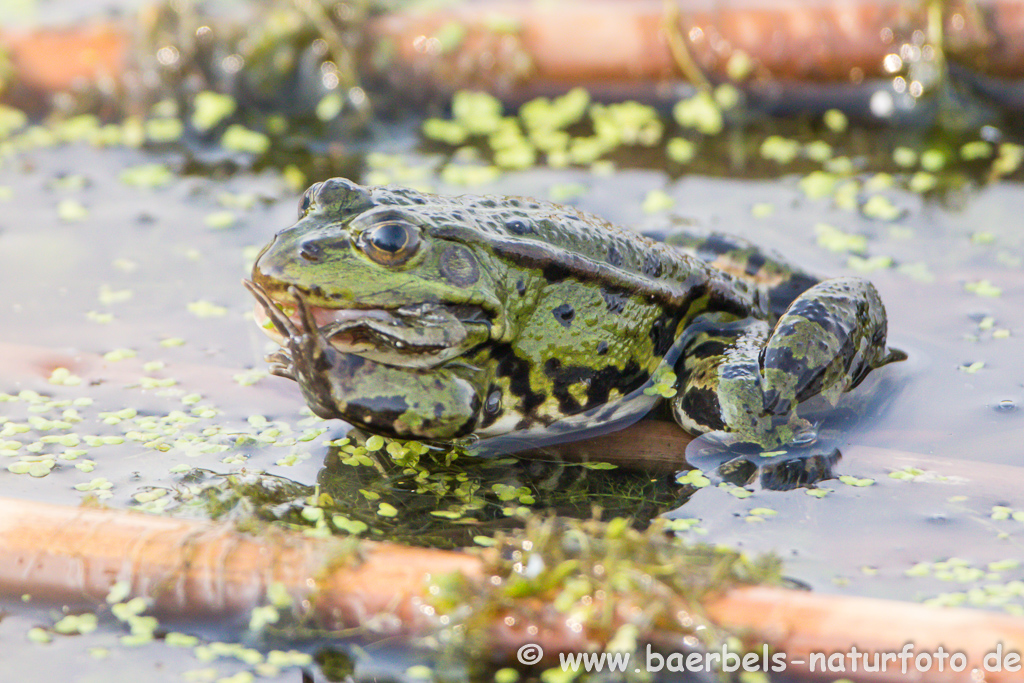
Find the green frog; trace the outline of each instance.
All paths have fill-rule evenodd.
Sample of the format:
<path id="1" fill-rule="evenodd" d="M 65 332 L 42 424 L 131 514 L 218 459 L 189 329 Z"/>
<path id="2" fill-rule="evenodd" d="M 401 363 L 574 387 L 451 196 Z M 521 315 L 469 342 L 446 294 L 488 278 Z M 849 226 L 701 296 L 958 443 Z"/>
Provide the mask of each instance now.
<path id="1" fill-rule="evenodd" d="M 875 288 L 865 280 L 847 277 L 819 281 L 736 237 L 674 233 L 659 241 L 577 209 L 528 198 L 493 196 L 441 196 L 398 187 L 364 187 L 342 177 L 310 186 L 301 200 L 298 223 L 278 233 L 260 254 L 246 285 L 257 299 L 256 320 L 283 348 L 268 358 L 273 373 L 297 380 L 311 409 L 323 418 L 340 418 L 371 433 L 404 439 L 450 441 L 468 437 L 507 451 L 585 437 L 627 426 L 666 400 L 676 421 L 691 434 L 723 430 L 736 440 L 768 449 L 808 439 L 815 427 L 798 410 L 809 398 L 824 398 L 831 406 L 870 371 L 902 356 L 886 347 L 886 314 Z"/>

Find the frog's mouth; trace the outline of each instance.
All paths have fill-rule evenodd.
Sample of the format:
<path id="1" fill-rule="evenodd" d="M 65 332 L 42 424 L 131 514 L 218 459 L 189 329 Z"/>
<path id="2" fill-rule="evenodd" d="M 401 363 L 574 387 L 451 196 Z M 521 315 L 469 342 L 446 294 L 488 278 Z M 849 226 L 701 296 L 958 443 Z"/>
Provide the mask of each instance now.
<path id="1" fill-rule="evenodd" d="M 257 284 L 243 279 L 244 284 L 258 301 L 253 312 L 256 322 L 265 333 L 282 346 L 286 346 L 290 337 L 303 334 L 313 327 L 317 334 L 339 352 L 361 356 L 381 363 L 411 367 L 429 367 L 459 355 L 487 339 L 490 333 L 490 323 L 482 307 L 470 305 L 449 306 L 432 303 L 420 303 L 392 309 L 358 309 L 328 308 L 309 305 L 296 287 L 289 287 L 288 294 L 294 301 L 279 301 Z"/>

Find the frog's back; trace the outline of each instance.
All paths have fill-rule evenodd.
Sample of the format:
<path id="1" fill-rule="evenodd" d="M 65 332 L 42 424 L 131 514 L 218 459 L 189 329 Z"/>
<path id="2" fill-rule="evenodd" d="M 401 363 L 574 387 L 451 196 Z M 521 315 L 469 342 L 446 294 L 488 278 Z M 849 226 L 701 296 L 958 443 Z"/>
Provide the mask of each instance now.
<path id="1" fill-rule="evenodd" d="M 608 283 L 617 278 L 634 293 L 650 293 L 664 304 L 688 304 L 693 301 L 694 289 L 707 287 L 722 299 L 722 308 L 737 312 L 743 309 L 754 311 L 760 307 L 759 294 L 750 284 L 712 267 L 682 250 L 609 222 L 585 211 L 536 199 L 511 196 L 447 196 L 424 193 L 407 188 L 379 187 L 371 190 L 375 203 L 410 208 L 424 221 L 425 229 L 433 235 L 486 247 L 501 257 L 535 263 L 552 281 L 569 277 Z"/>

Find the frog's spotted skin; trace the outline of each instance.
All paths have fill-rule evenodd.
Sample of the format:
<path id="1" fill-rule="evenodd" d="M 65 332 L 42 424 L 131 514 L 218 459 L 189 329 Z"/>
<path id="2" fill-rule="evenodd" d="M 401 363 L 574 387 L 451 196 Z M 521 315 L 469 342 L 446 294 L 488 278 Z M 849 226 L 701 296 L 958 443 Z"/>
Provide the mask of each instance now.
<path id="1" fill-rule="evenodd" d="M 771 316 L 777 319 L 798 296 L 811 287 L 818 283 L 818 279 L 789 265 L 781 258 L 748 241 L 736 236 L 713 232 L 701 233 L 676 231 L 660 237 L 662 241 L 739 278 L 754 282 L 767 290 Z"/>
<path id="2" fill-rule="evenodd" d="M 711 240 L 677 247 L 651 240 L 575 209 L 529 199 L 498 197 L 443 197 L 400 188 L 365 188 L 338 177 L 313 186 L 302 199 L 299 222 L 277 235 L 257 259 L 250 288 L 258 299 L 257 317 L 284 348 L 272 358 L 275 372 L 297 379 L 311 408 L 322 417 L 339 417 L 375 433 L 413 439 L 448 440 L 468 435 L 489 438 L 505 435 L 519 447 L 580 436 L 640 418 L 659 400 L 645 389 L 670 370 L 678 376 L 672 410 L 683 427 L 695 432 L 721 428 L 766 447 L 787 441 L 801 422 L 793 408 L 808 395 L 825 394 L 830 400 L 856 384 L 868 370 L 886 362 L 884 308 L 868 282 L 846 278 L 820 284 L 752 250 L 742 270 L 709 266 Z M 721 238 L 730 252 L 747 247 Z M 776 331 L 769 328 L 792 301 Z"/>

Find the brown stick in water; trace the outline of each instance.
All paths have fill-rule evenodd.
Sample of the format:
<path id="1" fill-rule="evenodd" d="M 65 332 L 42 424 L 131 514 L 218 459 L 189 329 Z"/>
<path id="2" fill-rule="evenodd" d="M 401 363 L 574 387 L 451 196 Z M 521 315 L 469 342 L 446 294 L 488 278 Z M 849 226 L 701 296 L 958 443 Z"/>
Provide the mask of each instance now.
<path id="1" fill-rule="evenodd" d="M 367 637 L 428 635 L 438 626 L 426 605 L 430 580 L 455 573 L 482 591 L 488 582 L 484 561 L 476 555 L 343 539 L 316 539 L 280 530 L 258 537 L 234 531 L 230 526 L 93 508 L 73 508 L 0 498 L 0 596 L 17 597 L 25 594 L 56 602 L 99 602 L 117 581 L 129 581 L 133 595 L 152 597 L 158 614 L 237 615 L 263 603 L 270 583 L 280 583 L 325 629 L 359 628 Z M 808 673 L 812 653 L 883 652 L 898 653 L 911 642 L 914 654 L 935 653 L 940 645 L 949 653 L 964 652 L 965 670 L 906 677 L 891 664 L 889 672 L 851 672 L 848 658 L 843 676 L 857 681 L 923 681 L 945 683 L 976 681 L 970 670 L 983 667 L 985 656 L 1001 644 L 1005 664 L 1009 653 L 1024 651 L 1024 619 L 975 610 L 934 608 L 902 602 L 822 595 L 776 588 L 750 587 L 735 589 L 704 604 L 708 615 L 725 629 L 746 634 L 749 642 L 763 642 L 786 654 L 787 671 Z M 527 600 L 517 614 L 520 627 L 510 628 L 500 614 L 490 628 L 489 643 L 498 661 L 510 661 L 524 641 L 537 642 L 553 653 L 604 646 L 585 631 L 575 632 L 551 605 Z M 985 671 L 988 683 L 1020 680 L 1008 665 L 1001 671 Z M 539 627 L 536 633 L 522 627 L 528 623 Z"/>

